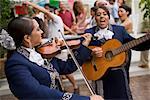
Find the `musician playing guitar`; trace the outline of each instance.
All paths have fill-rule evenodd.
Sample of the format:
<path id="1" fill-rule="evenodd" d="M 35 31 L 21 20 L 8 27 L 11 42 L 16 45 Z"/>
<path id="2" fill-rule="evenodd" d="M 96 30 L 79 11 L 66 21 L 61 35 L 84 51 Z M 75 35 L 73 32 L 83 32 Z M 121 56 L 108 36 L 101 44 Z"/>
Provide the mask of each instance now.
<path id="1" fill-rule="evenodd" d="M 126 51 L 131 49 L 138 50 L 138 51 L 145 50 L 150 48 L 150 35 L 141 38 L 136 40 L 127 33 L 124 27 L 115 25 L 110 25 L 109 23 L 110 15 L 108 9 L 105 7 L 98 7 L 96 11 L 95 17 L 97 24 L 98 25 L 94 27 L 86 30 L 85 33 L 90 33 L 94 36 L 98 36 L 98 40 L 91 40 L 90 44 L 89 48 L 94 48 L 90 46 L 97 46 L 102 48 L 101 52 L 103 56 L 98 58 L 93 56 L 83 66 L 83 70 L 89 80 L 93 80 L 92 84 L 95 88 L 95 90 L 98 94 L 103 95 L 105 99 L 112 100 L 132 100 L 132 97 L 129 85 L 127 79 L 127 73 L 125 69 L 125 68 L 130 61 L 127 58 Z M 103 94 L 102 94 L 101 90 L 103 90 Z M 100 84 L 103 83 L 103 85 Z"/>

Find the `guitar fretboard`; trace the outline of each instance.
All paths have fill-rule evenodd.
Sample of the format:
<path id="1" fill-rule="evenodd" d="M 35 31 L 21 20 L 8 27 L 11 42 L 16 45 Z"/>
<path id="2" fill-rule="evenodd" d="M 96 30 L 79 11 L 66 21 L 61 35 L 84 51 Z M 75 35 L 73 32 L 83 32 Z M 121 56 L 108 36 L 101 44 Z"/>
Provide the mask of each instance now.
<path id="1" fill-rule="evenodd" d="M 129 49 L 134 47 L 150 39 L 150 34 L 146 34 L 148 35 L 144 35 L 144 36 L 139 38 L 135 40 L 133 40 L 129 42 L 124 44 L 118 48 L 114 50 L 113 51 L 113 55 L 116 55 L 122 52 L 129 50 Z"/>

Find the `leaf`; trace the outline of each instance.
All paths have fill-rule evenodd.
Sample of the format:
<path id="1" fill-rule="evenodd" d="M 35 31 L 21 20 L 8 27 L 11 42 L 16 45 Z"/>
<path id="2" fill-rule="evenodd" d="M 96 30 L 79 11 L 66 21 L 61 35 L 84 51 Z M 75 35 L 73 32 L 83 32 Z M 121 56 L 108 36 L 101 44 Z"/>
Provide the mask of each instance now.
<path id="1" fill-rule="evenodd" d="M 10 18 L 10 12 L 11 14 L 10 7 L 11 7 L 10 4 L 10 0 L 1 0 L 0 5 L 1 8 L 0 9 L 1 13 L 0 18 L 0 27 L 6 27 L 7 24 Z"/>
<path id="2" fill-rule="evenodd" d="M 150 0 L 140 0 L 139 4 L 139 8 L 141 8 L 141 11 L 144 12 L 143 19 L 150 18 Z"/>

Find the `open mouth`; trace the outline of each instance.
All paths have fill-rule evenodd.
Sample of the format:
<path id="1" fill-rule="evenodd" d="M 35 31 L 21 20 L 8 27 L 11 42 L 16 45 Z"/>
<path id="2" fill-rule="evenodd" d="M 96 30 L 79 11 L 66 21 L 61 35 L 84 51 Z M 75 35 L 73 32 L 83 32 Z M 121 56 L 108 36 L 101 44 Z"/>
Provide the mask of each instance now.
<path id="1" fill-rule="evenodd" d="M 106 21 L 105 20 L 101 20 L 100 23 L 105 23 Z"/>
<path id="2" fill-rule="evenodd" d="M 100 22 L 105 22 L 105 20 L 101 20 Z"/>

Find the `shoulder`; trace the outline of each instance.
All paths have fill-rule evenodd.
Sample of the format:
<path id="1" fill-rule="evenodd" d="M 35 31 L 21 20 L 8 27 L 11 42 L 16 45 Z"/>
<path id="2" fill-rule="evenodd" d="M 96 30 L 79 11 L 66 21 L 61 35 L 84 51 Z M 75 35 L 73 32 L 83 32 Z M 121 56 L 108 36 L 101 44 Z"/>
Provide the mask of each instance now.
<path id="1" fill-rule="evenodd" d="M 85 30 L 85 33 L 89 33 L 87 32 L 91 33 L 95 32 L 96 28 L 96 26 L 93 27 Z"/>
<path id="2" fill-rule="evenodd" d="M 51 13 L 52 17 L 53 15 L 54 21 L 58 21 L 58 23 L 61 19 L 62 21 L 61 17 L 55 14 Z"/>
<path id="3" fill-rule="evenodd" d="M 14 51 L 14 52 L 11 56 L 7 61 L 22 61 L 20 60 L 25 59 L 25 57 L 16 51 Z"/>
<path id="4" fill-rule="evenodd" d="M 6 62 L 6 68 L 9 67 L 15 66 L 18 65 L 30 65 L 30 64 L 29 60 L 19 53 L 15 51 L 12 55 Z"/>
<path id="5" fill-rule="evenodd" d="M 132 22 L 129 18 L 125 20 L 122 24 L 124 26 L 132 25 Z"/>
<path id="6" fill-rule="evenodd" d="M 128 34 L 124 26 L 116 25 L 112 25 L 112 31 L 113 31 L 115 35 L 120 36 L 124 36 L 124 35 Z"/>
<path id="7" fill-rule="evenodd" d="M 122 31 L 120 30 L 125 30 L 125 27 L 120 25 L 111 25 L 113 30 Z"/>

